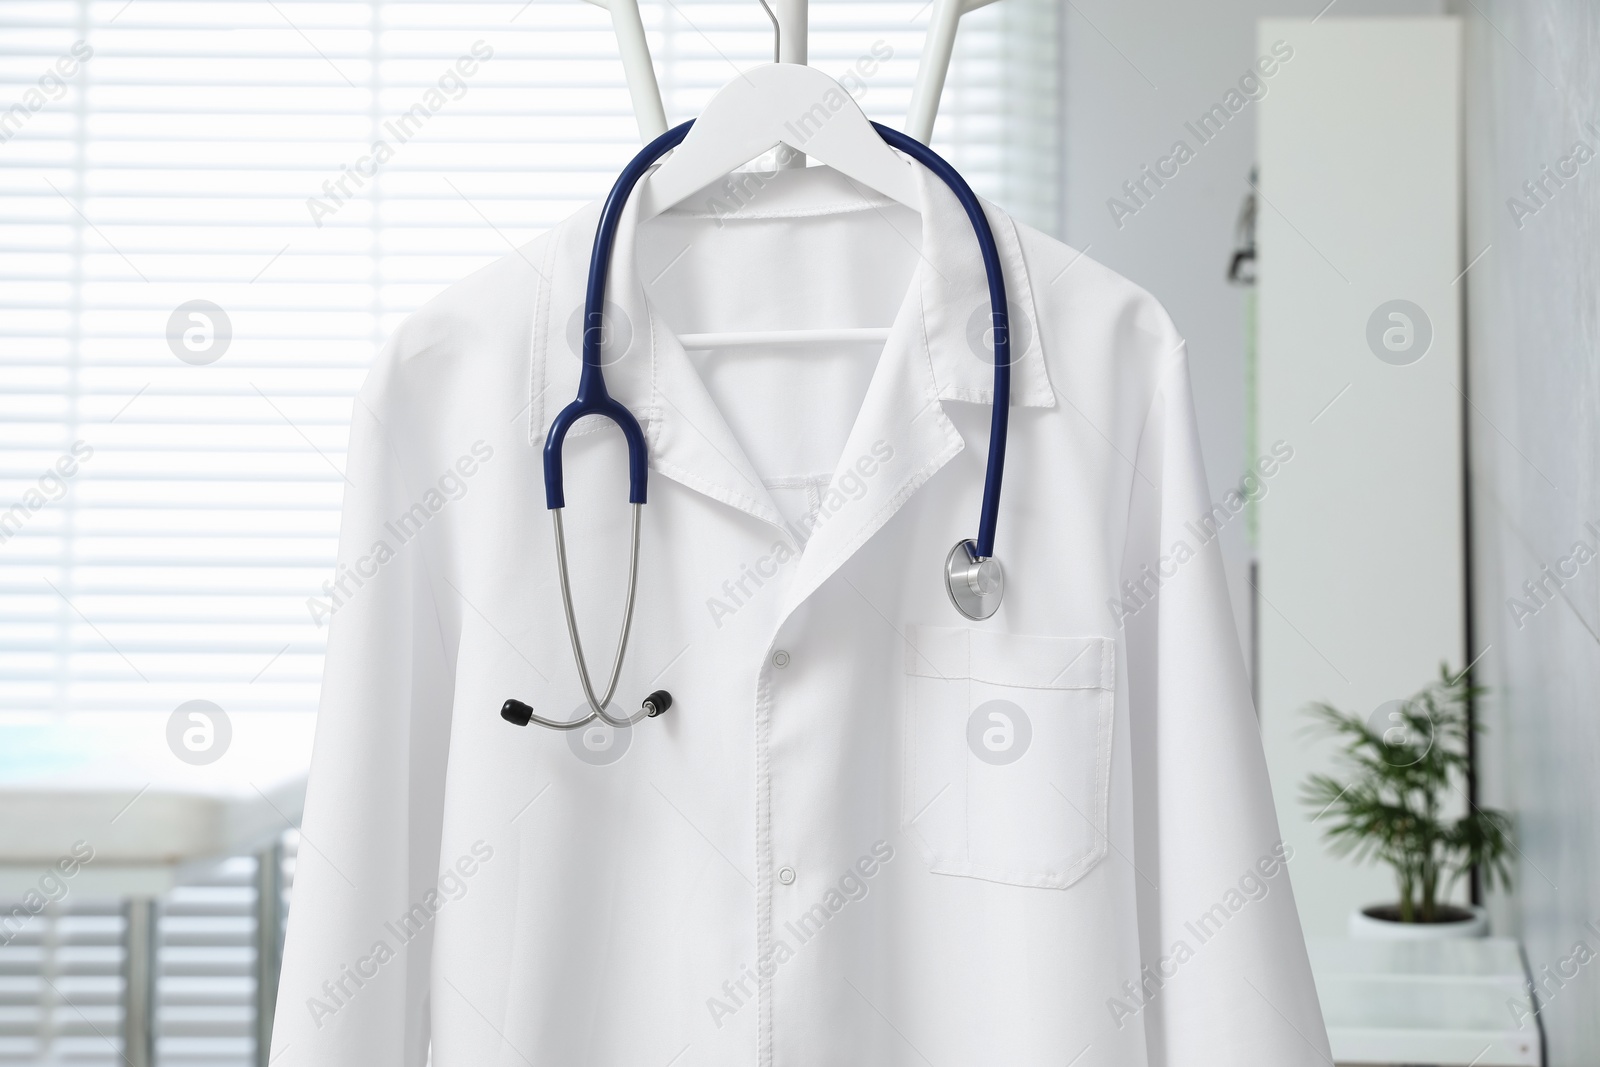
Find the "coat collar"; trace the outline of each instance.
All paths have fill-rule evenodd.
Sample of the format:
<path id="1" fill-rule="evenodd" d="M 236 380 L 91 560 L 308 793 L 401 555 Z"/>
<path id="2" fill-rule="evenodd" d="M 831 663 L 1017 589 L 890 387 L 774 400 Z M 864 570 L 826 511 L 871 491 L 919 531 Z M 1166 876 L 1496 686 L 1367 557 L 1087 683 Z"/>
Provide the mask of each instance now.
<path id="1" fill-rule="evenodd" d="M 921 255 L 833 479 L 836 487 L 862 457 L 892 453 L 887 460 L 870 460 L 873 473 L 860 495 L 845 494 L 810 532 L 793 592 L 796 604 L 890 518 L 913 492 L 966 445 L 941 405 L 949 401 L 989 404 L 993 397 L 992 363 L 981 356 L 988 322 L 987 282 L 968 218 L 947 186 L 915 163 L 924 195 Z M 782 529 L 786 524 L 676 338 L 651 306 L 640 280 L 635 252 L 637 211 L 633 200 L 620 221 L 608 287 L 606 377 L 609 392 L 631 410 L 645 428 L 653 471 Z M 551 420 L 575 393 L 580 366 L 577 348 L 587 270 L 600 207 L 595 203 L 559 225 L 544 244 L 532 332 L 530 441 L 541 446 Z M 1054 407 L 1055 398 L 1047 373 L 1034 293 L 1013 220 L 985 203 L 1002 261 L 1011 313 L 1013 346 L 1012 407 Z M 826 213 L 880 209 L 884 204 L 851 191 Z M 775 210 L 763 196 L 734 213 L 755 218 Z M 601 419 L 582 419 L 569 437 L 602 428 Z"/>

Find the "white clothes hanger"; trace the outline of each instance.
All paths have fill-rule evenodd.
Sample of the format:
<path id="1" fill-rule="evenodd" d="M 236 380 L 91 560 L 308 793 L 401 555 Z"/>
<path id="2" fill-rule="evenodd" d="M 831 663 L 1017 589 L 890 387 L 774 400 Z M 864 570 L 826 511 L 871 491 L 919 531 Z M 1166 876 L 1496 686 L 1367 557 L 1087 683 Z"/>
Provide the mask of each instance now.
<path id="1" fill-rule="evenodd" d="M 960 17 L 989 4 L 995 0 L 935 0 L 908 112 L 906 132 L 924 143 L 929 142 L 948 71 Z M 665 132 L 667 124 L 637 0 L 587 0 L 610 12 L 643 144 Z M 781 26 L 777 58 L 779 62 L 803 64 L 807 62 L 808 0 L 775 0 L 776 14 L 762 2 L 775 26 Z"/>
<path id="2" fill-rule="evenodd" d="M 743 346 L 780 346 L 784 345 L 869 343 L 881 345 L 887 341 L 890 331 L 889 327 L 861 327 L 863 328 L 802 329 L 779 331 L 741 331 L 686 333 L 676 335 L 684 350 L 691 351 Z"/>
<path id="3" fill-rule="evenodd" d="M 802 64 L 772 63 L 744 71 L 712 98 L 682 143 L 660 167 L 641 181 L 636 195 L 640 203 L 639 222 L 655 216 L 782 144 L 805 153 L 840 173 L 919 212 L 922 207 L 920 189 L 912 164 L 893 150 L 874 129 L 847 89 L 817 68 Z"/>
<path id="4" fill-rule="evenodd" d="M 641 221 L 654 217 L 780 145 L 791 149 L 779 165 L 804 166 L 803 151 L 847 177 L 921 213 L 921 193 L 912 164 L 884 143 L 848 91 L 834 79 L 806 64 L 807 0 L 776 0 L 777 14 L 766 0 L 758 0 L 774 28 L 774 58 L 783 61 L 746 71 L 714 96 L 683 142 L 656 171 L 642 180 L 636 193 Z M 931 134 L 960 16 L 995 0 L 936 0 L 912 101 L 907 131 L 925 143 Z M 636 0 L 588 0 L 611 11 L 642 136 L 646 142 L 667 128 Z M 855 342 L 881 344 L 889 336 L 887 327 L 681 334 L 678 339 L 686 349 L 712 349 L 726 346 Z"/>
<path id="5" fill-rule="evenodd" d="M 745 71 L 712 97 L 684 140 L 663 165 L 641 181 L 637 194 L 641 221 L 654 217 L 755 159 L 780 146 L 810 155 L 846 177 L 921 213 L 921 190 L 912 164 L 890 148 L 873 127 L 848 90 L 831 77 L 803 63 L 777 62 Z M 888 327 L 682 334 L 678 340 L 689 350 L 742 346 L 858 342 L 882 344 L 888 337 Z M 760 2 L 774 25 L 774 55 L 783 56 L 781 23 L 764 0 Z"/>

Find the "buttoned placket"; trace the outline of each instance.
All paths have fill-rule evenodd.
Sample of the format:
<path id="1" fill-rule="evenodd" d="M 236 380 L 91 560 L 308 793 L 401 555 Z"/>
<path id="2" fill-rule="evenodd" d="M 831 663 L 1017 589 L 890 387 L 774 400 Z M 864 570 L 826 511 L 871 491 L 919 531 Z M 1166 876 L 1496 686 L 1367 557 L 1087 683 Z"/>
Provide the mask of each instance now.
<path id="1" fill-rule="evenodd" d="M 989 385 L 950 306 L 951 263 L 940 272 L 925 254 L 915 270 L 827 488 L 832 488 L 858 455 L 867 454 L 878 439 L 891 438 L 895 463 L 891 476 L 871 482 L 867 495 L 850 501 L 801 541 L 791 531 L 676 337 L 654 309 L 635 271 L 634 222 L 630 211 L 618 231 L 612 288 L 618 304 L 648 328 L 647 361 L 625 357 L 607 368 L 613 394 L 643 417 L 653 471 L 777 528 L 797 549 L 796 563 L 774 590 L 776 606 L 757 666 L 753 708 L 758 1063 L 770 1067 L 774 1058 L 774 979 L 759 973 L 775 946 L 775 904 L 780 895 L 799 892 L 808 857 L 774 855 L 773 795 L 772 729 L 787 682 L 792 683 L 803 655 L 805 618 L 810 600 L 925 483 L 967 445 L 941 405 L 944 398 L 986 402 Z M 1026 363 L 1018 352 L 1014 367 L 1013 403 L 1054 406 L 1036 347 Z M 940 228 L 967 225 L 948 190 L 923 172 L 923 190 Z M 1012 292 L 1031 313 L 1031 297 L 1013 233 L 1003 234 L 1008 275 L 1022 282 Z M 949 379 L 943 387 L 933 369 L 936 348 Z M 576 359 L 555 377 L 576 377 Z M 924 215 L 924 247 L 930 246 L 930 216 Z M 549 345 L 545 345 L 545 382 L 550 385 Z M 780 868 L 796 872 L 787 884 L 778 878 Z M 542 390 L 532 397 L 536 412 L 542 409 Z M 789 658 L 787 667 L 775 662 L 779 651 Z M 744 624 L 753 624 L 762 613 L 752 613 Z"/>
<path id="2" fill-rule="evenodd" d="M 798 551 L 795 566 L 773 590 L 778 606 L 758 662 L 753 712 L 754 756 L 757 1015 L 758 1064 L 769 1067 L 775 1059 L 776 978 L 762 962 L 773 958 L 777 941 L 776 905 L 800 893 L 807 856 L 777 855 L 777 841 L 788 836 L 773 822 L 773 780 L 785 769 L 774 765 L 771 745 L 773 722 L 780 710 L 804 714 L 784 704 L 784 689 L 796 680 L 812 596 L 849 561 L 931 476 L 965 447 L 965 442 L 943 409 L 927 355 L 918 342 L 927 335 L 922 296 L 923 268 L 917 269 L 829 482 L 830 489 L 859 454 L 867 453 L 879 433 L 895 437 L 904 461 L 895 476 L 874 485 L 869 495 L 850 502 L 801 540 L 783 523 L 770 499 L 742 507 L 735 498 L 723 497 L 725 502 L 782 529 Z M 717 456 L 726 469 L 744 469 L 761 484 L 703 386 L 692 393 L 713 433 L 727 434 L 727 452 Z M 686 353 L 645 301 L 657 357 L 687 369 Z M 652 451 L 666 425 L 665 419 L 651 424 Z M 669 404 L 681 415 L 686 401 Z M 788 882 L 778 876 L 783 869 L 794 873 Z"/>
<path id="3" fill-rule="evenodd" d="M 758 1062 L 764 1065 L 772 1063 L 773 983 L 763 972 L 762 962 L 771 956 L 775 901 L 771 816 L 771 763 L 770 740 L 774 698 L 773 687 L 775 669 L 770 657 L 779 634 L 774 633 L 763 655 L 757 684 L 754 716 L 755 734 L 756 850 L 756 953 L 758 984 Z"/>

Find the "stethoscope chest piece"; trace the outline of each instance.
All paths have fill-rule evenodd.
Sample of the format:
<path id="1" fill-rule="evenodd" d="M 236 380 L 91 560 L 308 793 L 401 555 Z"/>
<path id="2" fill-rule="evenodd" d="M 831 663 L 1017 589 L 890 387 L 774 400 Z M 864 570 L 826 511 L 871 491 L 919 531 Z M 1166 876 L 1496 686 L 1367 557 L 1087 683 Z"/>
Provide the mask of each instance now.
<path id="1" fill-rule="evenodd" d="M 955 545 L 947 557 L 946 566 L 947 591 L 956 610 L 966 618 L 976 621 L 988 619 L 997 611 L 1004 594 L 1004 571 L 998 559 L 977 557 L 975 541 L 965 538 Z"/>

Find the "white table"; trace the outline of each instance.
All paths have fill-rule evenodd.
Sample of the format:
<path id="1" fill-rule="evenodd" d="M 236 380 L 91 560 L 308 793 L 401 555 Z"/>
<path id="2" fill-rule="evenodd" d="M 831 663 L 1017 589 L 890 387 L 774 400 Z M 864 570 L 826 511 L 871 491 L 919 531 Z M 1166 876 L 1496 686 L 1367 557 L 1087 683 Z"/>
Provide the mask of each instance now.
<path id="1" fill-rule="evenodd" d="M 281 947 L 281 835 L 300 819 L 315 716 L 300 714 L 235 713 L 229 716 L 233 737 L 218 760 L 200 767 L 180 760 L 167 745 L 167 714 L 111 713 L 0 721 L 0 899 L 18 900 L 81 841 L 93 850 L 93 858 L 67 880 L 68 898 L 111 897 L 124 899 L 127 917 L 123 1057 L 131 1067 L 149 1067 L 154 1057 L 155 899 L 182 881 L 186 872 L 226 857 L 252 853 L 259 857 L 257 961 L 257 1063 L 266 1063 Z"/>
<path id="2" fill-rule="evenodd" d="M 1417 1064 L 1483 1067 L 1540 1067 L 1542 1039 L 1526 988 L 1526 970 L 1517 941 L 1504 938 L 1416 941 L 1365 941 L 1309 937 L 1308 948 L 1335 1061 L 1339 1064 Z"/>

